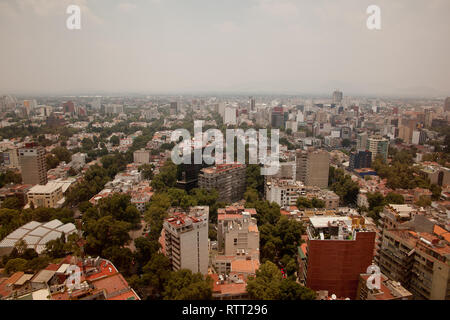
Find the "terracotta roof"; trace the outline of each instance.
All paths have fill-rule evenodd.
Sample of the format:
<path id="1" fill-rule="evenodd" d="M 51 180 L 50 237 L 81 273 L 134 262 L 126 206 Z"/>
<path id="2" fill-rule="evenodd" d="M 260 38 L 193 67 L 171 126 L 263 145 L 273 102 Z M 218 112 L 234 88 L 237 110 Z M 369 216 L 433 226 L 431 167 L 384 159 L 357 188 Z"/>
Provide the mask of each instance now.
<path id="1" fill-rule="evenodd" d="M 235 272 L 250 273 L 254 274 L 259 267 L 259 261 L 255 260 L 233 260 L 231 263 L 231 271 Z"/>

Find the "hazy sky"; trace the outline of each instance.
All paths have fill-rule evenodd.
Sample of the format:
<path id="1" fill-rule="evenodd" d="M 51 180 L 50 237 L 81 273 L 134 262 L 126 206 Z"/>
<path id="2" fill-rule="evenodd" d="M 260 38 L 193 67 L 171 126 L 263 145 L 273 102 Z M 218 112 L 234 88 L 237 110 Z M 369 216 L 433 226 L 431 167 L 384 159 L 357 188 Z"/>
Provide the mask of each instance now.
<path id="1" fill-rule="evenodd" d="M 226 92 L 297 93 L 328 93 L 338 88 L 350 94 L 450 95 L 450 0 L 177 0 L 0 0 L 0 93 L 33 94 L 108 93 Z M 82 9 L 82 29 L 77 31 L 66 30 L 66 9 L 69 4 L 79 4 Z M 381 6 L 382 31 L 369 31 L 366 26 L 366 9 L 371 3 Z"/>

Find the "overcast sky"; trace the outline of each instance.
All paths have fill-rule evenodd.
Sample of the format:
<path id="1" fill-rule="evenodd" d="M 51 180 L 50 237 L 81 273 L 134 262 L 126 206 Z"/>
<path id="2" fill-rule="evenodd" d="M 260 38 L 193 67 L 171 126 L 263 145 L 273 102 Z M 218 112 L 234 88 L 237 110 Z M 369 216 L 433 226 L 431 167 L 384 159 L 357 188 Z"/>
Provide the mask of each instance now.
<path id="1" fill-rule="evenodd" d="M 113 93 L 242 92 L 317 94 L 340 89 L 349 94 L 423 95 L 450 96 L 450 0 L 159 0 L 0 0 L 0 93 L 32 94 Z M 82 9 L 82 29 L 77 31 L 66 30 L 66 9 L 69 4 L 79 4 Z M 366 26 L 366 9 L 371 3 L 381 6 L 382 31 L 369 31 Z"/>

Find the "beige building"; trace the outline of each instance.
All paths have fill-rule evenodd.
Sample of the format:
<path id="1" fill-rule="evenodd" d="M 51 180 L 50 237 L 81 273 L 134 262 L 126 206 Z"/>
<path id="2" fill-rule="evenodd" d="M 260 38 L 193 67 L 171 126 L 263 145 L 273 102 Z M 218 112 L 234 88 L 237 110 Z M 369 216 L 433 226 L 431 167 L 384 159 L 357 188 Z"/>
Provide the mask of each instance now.
<path id="1" fill-rule="evenodd" d="M 27 194 L 28 200 L 28 205 L 32 205 L 30 204 L 33 203 L 34 207 L 38 207 L 51 208 L 61 207 L 64 201 L 62 187 L 62 185 L 58 183 L 54 183 L 50 182 L 45 185 L 37 185 L 33 187 L 29 190 Z"/>
<path id="2" fill-rule="evenodd" d="M 450 300 L 450 233 L 437 225 L 434 225 L 432 232 L 417 232 L 410 229 L 402 230 L 384 230 L 383 235 L 379 261 L 381 272 L 389 276 L 392 280 L 400 282 L 403 286 L 413 294 L 415 299 L 440 300 Z"/>
<path id="3" fill-rule="evenodd" d="M 318 150 L 310 149 L 308 150 L 297 150 L 296 159 L 296 180 L 303 182 L 305 186 L 314 186 L 322 188 L 328 188 L 328 181 L 330 160 L 330 156 L 328 152 L 324 150 Z"/>
<path id="4" fill-rule="evenodd" d="M 134 162 L 140 164 L 148 164 L 150 161 L 150 153 L 148 150 L 142 149 L 141 150 L 135 151 L 133 154 L 134 158 Z"/>
<path id="5" fill-rule="evenodd" d="M 22 183 L 26 184 L 37 185 L 35 184 L 45 185 L 47 182 L 47 171 L 45 155 L 45 149 L 34 144 L 27 144 L 25 148 L 19 149 L 19 161 L 21 170 L 22 178 Z"/>
<path id="6" fill-rule="evenodd" d="M 385 161 L 387 161 L 389 142 L 389 140 L 378 135 L 374 135 L 376 136 L 371 136 L 368 140 L 368 149 L 372 154 L 372 163 L 373 163 L 378 155 L 381 155 Z"/>
<path id="7" fill-rule="evenodd" d="M 179 212 L 172 213 L 164 222 L 161 241 L 163 253 L 168 257 L 172 265 L 173 270 L 188 269 L 195 273 L 199 272 L 204 275 L 208 273 L 209 254 L 208 253 L 208 225 L 209 207 L 206 206 L 202 207 L 191 207 L 189 213 Z"/>
<path id="8" fill-rule="evenodd" d="M 249 276 L 255 274 L 260 265 L 259 258 L 259 241 L 260 239 L 256 219 L 251 216 L 256 214 L 256 210 L 231 207 L 218 210 L 218 228 L 217 232 L 218 246 L 218 254 L 213 259 L 213 265 L 217 274 L 227 275 L 237 273 L 244 276 L 245 280 Z"/>

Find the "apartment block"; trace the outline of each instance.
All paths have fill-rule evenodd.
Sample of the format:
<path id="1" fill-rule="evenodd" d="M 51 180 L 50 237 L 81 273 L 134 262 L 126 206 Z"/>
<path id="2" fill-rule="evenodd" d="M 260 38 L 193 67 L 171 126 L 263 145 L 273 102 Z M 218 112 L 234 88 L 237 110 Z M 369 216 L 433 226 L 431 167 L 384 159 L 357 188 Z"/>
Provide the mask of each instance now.
<path id="1" fill-rule="evenodd" d="M 245 182 L 246 176 L 246 166 L 242 164 L 221 164 L 213 167 L 205 168 L 200 171 L 198 182 L 199 188 L 211 190 L 212 189 L 216 189 L 219 195 L 218 200 L 220 202 L 234 202 L 242 199 L 245 192 L 246 186 Z"/>
<path id="2" fill-rule="evenodd" d="M 208 271 L 209 254 L 208 253 L 208 225 L 209 207 L 205 206 L 192 207 L 187 212 L 174 212 L 170 214 L 168 218 L 164 220 L 161 240 L 163 253 L 168 257 L 171 262 L 173 270 L 188 269 L 195 273 L 199 272 L 205 275 Z"/>
<path id="3" fill-rule="evenodd" d="M 411 229 L 395 230 L 384 230 L 383 234 L 382 245 L 380 252 L 379 265 L 382 273 L 388 275 L 392 280 L 400 282 L 403 286 L 413 294 L 415 299 L 440 300 L 450 300 L 450 232 L 436 225 L 435 224 L 431 232 L 418 232 Z"/>
<path id="4" fill-rule="evenodd" d="M 296 180 L 303 182 L 305 186 L 314 186 L 322 188 L 328 188 L 328 181 L 330 160 L 330 156 L 328 152 L 324 150 L 319 150 L 309 149 L 307 150 L 297 150 L 296 155 Z"/>
<path id="5" fill-rule="evenodd" d="M 379 155 L 386 161 L 387 161 L 389 142 L 389 140 L 378 135 L 373 135 L 375 136 L 371 136 L 368 140 L 368 149 L 372 154 L 372 163 L 374 162 L 378 155 Z"/>
<path id="6" fill-rule="evenodd" d="M 295 206 L 298 198 L 306 195 L 306 189 L 302 182 L 298 181 L 278 179 L 271 179 L 269 178 L 265 185 L 265 199 L 271 202 L 275 202 L 282 207 L 291 206 Z"/>
<path id="7" fill-rule="evenodd" d="M 22 184 L 26 184 L 37 185 L 35 184 L 45 185 L 47 182 L 47 171 L 45 155 L 45 149 L 42 147 L 40 147 L 33 143 L 29 143 L 31 144 L 26 144 L 25 148 L 19 149 L 19 161 L 21 169 L 22 179 Z"/>

